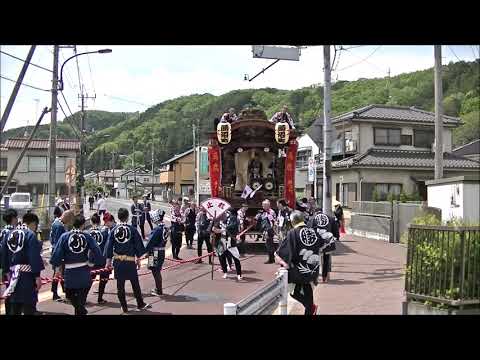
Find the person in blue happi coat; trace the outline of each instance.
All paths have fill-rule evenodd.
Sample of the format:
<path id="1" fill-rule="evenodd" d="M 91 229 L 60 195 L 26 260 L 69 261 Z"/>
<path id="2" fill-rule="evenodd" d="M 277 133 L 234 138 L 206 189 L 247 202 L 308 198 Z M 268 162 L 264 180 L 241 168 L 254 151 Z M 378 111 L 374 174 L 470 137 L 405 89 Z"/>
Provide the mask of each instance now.
<path id="1" fill-rule="evenodd" d="M 7 240 L 10 232 L 15 229 L 18 223 L 18 214 L 16 210 L 10 208 L 6 210 L 3 216 L 3 220 L 4 220 L 6 224 L 0 233 L 0 273 L 2 274 L 0 278 L 0 282 L 6 282 L 7 280 L 6 275 L 9 269 L 3 269 L 3 265 L 1 260 L 2 258 L 2 246 L 3 242 Z M 10 311 L 9 308 L 9 300 L 7 297 L 4 301 L 5 307 L 5 314 L 8 315 Z"/>
<path id="2" fill-rule="evenodd" d="M 36 311 L 36 305 L 38 298 L 38 292 L 42 285 L 40 274 L 44 267 L 41 252 L 42 247 L 37 238 L 37 232 L 39 221 L 38 216 L 33 213 L 28 213 L 23 216 L 23 224 L 18 226 L 8 234 L 8 238 L 2 242 L 2 266 L 6 274 L 9 284 L 2 296 L 9 299 L 9 315 L 34 315 Z"/>
<path id="3" fill-rule="evenodd" d="M 95 266 L 100 266 L 104 260 L 99 247 L 94 239 L 84 230 L 85 222 L 83 215 L 76 215 L 73 221 L 73 229 L 61 235 L 56 245 L 51 258 L 50 263 L 57 269 L 64 263 L 64 274 L 63 274 L 67 299 L 70 301 L 74 308 L 75 315 L 86 315 L 88 312 L 85 307 L 87 296 L 92 283 L 91 274 L 91 269 L 89 265 L 89 253 Z M 53 275 L 56 277 L 62 276 L 59 270 Z"/>
<path id="4" fill-rule="evenodd" d="M 101 220 L 99 215 L 95 213 L 91 216 L 90 220 L 92 225 L 92 227 L 89 231 L 90 236 L 94 239 L 99 247 L 103 257 L 103 255 L 110 231 L 113 226 L 113 218 L 110 213 L 106 213 L 102 216 L 105 224 L 104 228 L 100 226 Z M 105 267 L 106 263 L 105 258 L 103 258 L 104 261 L 99 265 L 92 267 L 92 270 L 105 270 L 99 273 L 99 277 L 98 300 L 97 299 L 98 304 L 104 304 L 108 302 L 102 298 L 111 272 L 112 271 L 106 271 Z M 90 263 L 93 264 L 93 253 L 90 253 L 89 260 Z M 97 273 L 92 273 L 92 281 L 96 281 Z"/>
<path id="5" fill-rule="evenodd" d="M 144 302 L 139 282 L 137 270 L 140 268 L 140 257 L 145 254 L 146 250 L 141 237 L 136 227 L 128 224 L 129 213 L 128 209 L 120 208 L 118 212 L 119 223 L 111 230 L 105 250 L 105 255 L 107 259 L 107 267 L 111 267 L 113 258 L 113 266 L 115 278 L 117 282 L 117 294 L 124 314 L 128 314 L 128 309 L 125 292 L 125 282 L 129 280 L 137 302 L 137 312 L 151 307 L 151 305 Z"/>
<path id="6" fill-rule="evenodd" d="M 150 212 L 150 217 L 156 226 L 149 235 L 146 250 L 148 257 L 148 269 L 151 271 L 155 281 L 156 288 L 151 290 L 151 295 L 155 296 L 159 296 L 163 295 L 162 280 L 161 272 L 165 257 L 165 247 L 167 242 L 168 230 L 163 222 L 165 211 L 158 209 Z"/>
<path id="7" fill-rule="evenodd" d="M 52 224 L 50 234 L 51 252 L 53 253 L 56 245 L 58 241 L 62 234 L 68 231 L 72 224 L 74 217 L 74 213 L 72 210 L 68 210 L 62 213 L 60 208 L 54 210 L 55 219 Z M 51 290 L 53 294 L 53 301 L 60 301 L 64 300 L 58 295 L 58 280 L 56 280 L 54 275 L 54 280 L 52 281 Z M 60 264 L 57 270 L 54 266 L 53 270 L 54 274 L 57 272 L 62 275 L 63 271 L 63 264 Z M 65 293 L 64 282 L 60 281 L 61 286 L 64 293 Z"/>

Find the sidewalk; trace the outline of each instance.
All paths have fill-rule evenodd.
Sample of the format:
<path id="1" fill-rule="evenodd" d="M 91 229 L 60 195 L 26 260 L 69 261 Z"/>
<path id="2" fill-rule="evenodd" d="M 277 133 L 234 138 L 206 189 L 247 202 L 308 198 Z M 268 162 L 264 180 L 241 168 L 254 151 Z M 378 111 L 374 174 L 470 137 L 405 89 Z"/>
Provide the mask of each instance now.
<path id="1" fill-rule="evenodd" d="M 318 315 L 385 315 L 389 314 L 402 315 L 402 301 L 404 301 L 404 270 L 406 262 L 406 248 L 397 244 L 392 244 L 378 240 L 369 239 L 351 235 L 345 235 L 337 245 L 337 251 L 332 257 L 332 270 L 329 283 L 320 283 L 314 289 L 314 300 L 318 307 Z M 300 315 L 305 311 L 302 305 L 289 297 L 289 314 Z"/>

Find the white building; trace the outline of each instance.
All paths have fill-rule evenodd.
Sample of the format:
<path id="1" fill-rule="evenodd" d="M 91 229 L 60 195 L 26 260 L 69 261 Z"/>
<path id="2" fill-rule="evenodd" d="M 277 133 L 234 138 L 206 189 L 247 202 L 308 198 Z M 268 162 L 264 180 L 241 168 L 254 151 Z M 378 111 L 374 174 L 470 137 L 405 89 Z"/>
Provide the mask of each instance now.
<path id="1" fill-rule="evenodd" d="M 469 175 L 426 181 L 428 196 L 428 206 L 437 208 L 442 211 L 442 221 L 448 221 L 454 218 L 462 219 L 467 222 L 478 224 L 480 223 L 480 177 L 477 173 L 476 175 Z"/>

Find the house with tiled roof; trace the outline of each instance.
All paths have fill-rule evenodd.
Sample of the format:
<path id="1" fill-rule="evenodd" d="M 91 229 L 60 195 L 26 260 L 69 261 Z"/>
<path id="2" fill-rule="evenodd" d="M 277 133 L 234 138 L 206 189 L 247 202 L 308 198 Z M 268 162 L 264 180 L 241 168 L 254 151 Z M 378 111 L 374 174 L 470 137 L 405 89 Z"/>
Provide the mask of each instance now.
<path id="1" fill-rule="evenodd" d="M 332 184 L 333 196 L 347 207 L 351 207 L 353 201 L 372 201 L 376 191 L 380 199 L 386 199 L 389 193 L 397 195 L 403 192 L 408 194 L 417 193 L 425 201 L 427 194 L 425 182 L 434 178 L 434 162 L 435 114 L 415 107 L 380 105 L 369 105 L 337 116 L 332 119 L 333 134 L 332 145 Z M 457 127 L 462 125 L 460 117 L 443 116 L 443 143 L 444 177 L 467 175 L 480 172 L 480 162 L 452 153 L 452 131 Z M 317 185 L 321 190 L 322 176 L 321 164 L 317 170 Z M 323 194 L 319 189 L 318 194 Z"/>
<path id="2" fill-rule="evenodd" d="M 475 160 L 480 161 L 480 139 L 477 139 L 473 141 L 464 145 L 460 146 L 453 150 L 453 153 L 457 155 L 466 157 Z"/>
<path id="3" fill-rule="evenodd" d="M 30 144 L 13 178 L 8 191 L 11 192 L 30 192 L 34 205 L 38 204 L 41 194 L 48 194 L 49 170 L 49 139 L 34 139 Z M 56 185 L 57 195 L 68 195 L 67 172 L 75 172 L 76 164 L 80 154 L 80 141 L 75 139 L 57 139 L 56 144 L 57 153 L 56 160 Z M 2 147 L 1 157 L 2 159 L 1 164 L 6 176 L 11 172 L 15 164 L 27 142 L 27 138 L 11 138 L 6 140 Z M 4 177 L 0 185 L 3 187 Z M 76 186 L 74 180 L 72 186 Z"/>

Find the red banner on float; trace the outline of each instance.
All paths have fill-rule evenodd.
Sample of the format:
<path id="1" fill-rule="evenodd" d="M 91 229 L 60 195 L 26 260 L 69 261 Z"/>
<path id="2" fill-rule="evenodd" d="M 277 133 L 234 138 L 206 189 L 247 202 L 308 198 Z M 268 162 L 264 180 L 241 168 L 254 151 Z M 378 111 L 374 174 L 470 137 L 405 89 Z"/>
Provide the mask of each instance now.
<path id="1" fill-rule="evenodd" d="M 291 140 L 288 147 L 287 156 L 285 162 L 285 176 L 284 180 L 285 188 L 285 199 L 290 207 L 295 210 L 296 197 L 295 192 L 295 179 L 296 161 L 298 144 L 295 140 Z"/>
<path id="2" fill-rule="evenodd" d="M 208 149 L 209 167 L 210 173 L 211 193 L 212 197 L 219 197 L 219 192 L 221 176 L 220 148 L 218 145 L 211 145 Z"/>

